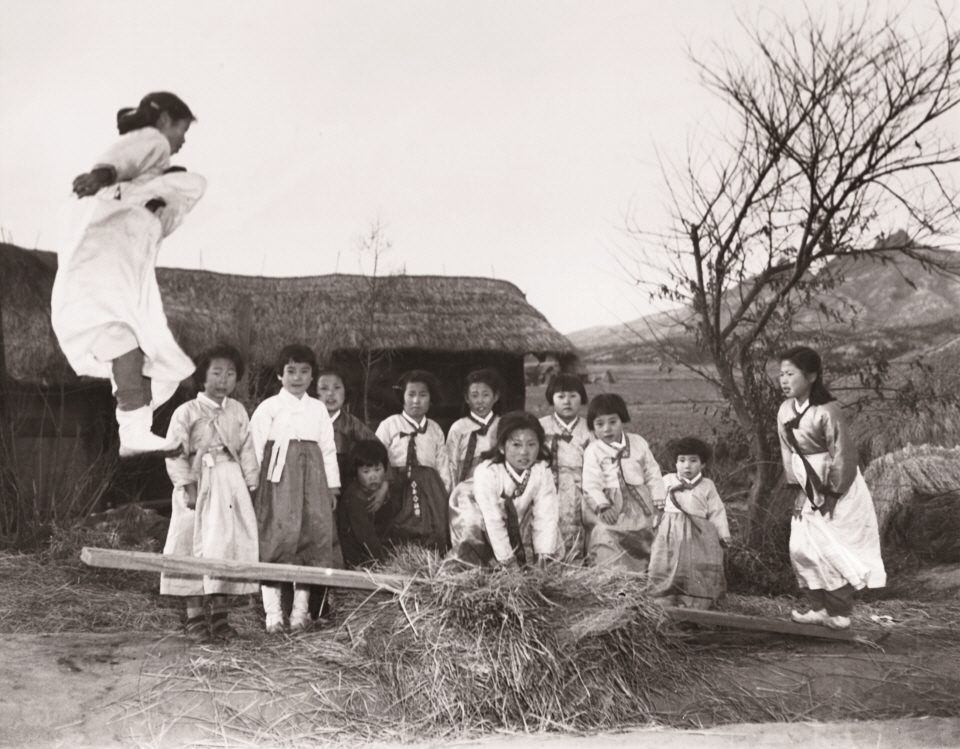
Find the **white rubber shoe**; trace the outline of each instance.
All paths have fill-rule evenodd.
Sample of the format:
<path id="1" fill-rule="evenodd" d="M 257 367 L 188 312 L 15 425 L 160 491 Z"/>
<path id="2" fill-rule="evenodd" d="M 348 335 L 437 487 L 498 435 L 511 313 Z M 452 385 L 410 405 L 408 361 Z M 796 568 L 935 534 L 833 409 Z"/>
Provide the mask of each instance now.
<path id="1" fill-rule="evenodd" d="M 266 618 L 265 626 L 267 634 L 279 634 L 284 632 L 284 622 L 282 608 L 281 589 L 276 586 L 263 585 L 261 588 L 262 597 Z"/>
<path id="2" fill-rule="evenodd" d="M 309 604 L 310 590 L 309 586 L 302 586 L 297 585 L 294 590 L 293 605 L 290 620 L 290 628 L 291 632 L 298 632 L 306 630 L 311 622 L 309 614 Z"/>
<path id="3" fill-rule="evenodd" d="M 180 446 L 176 440 L 168 440 L 152 433 L 153 411 L 149 405 L 134 410 L 128 411 L 117 409 L 116 414 L 119 430 L 120 444 L 119 453 L 120 457 L 130 457 L 143 454 L 156 453 L 174 453 Z"/>
<path id="4" fill-rule="evenodd" d="M 849 617 L 840 615 L 836 616 L 826 616 L 823 622 L 827 628 L 834 630 L 843 630 L 848 629 L 851 625 L 851 621 Z"/>
<path id="5" fill-rule="evenodd" d="M 797 623 L 821 625 L 825 624 L 828 617 L 825 610 L 811 610 L 801 614 L 794 609 L 791 613 L 791 620 Z"/>

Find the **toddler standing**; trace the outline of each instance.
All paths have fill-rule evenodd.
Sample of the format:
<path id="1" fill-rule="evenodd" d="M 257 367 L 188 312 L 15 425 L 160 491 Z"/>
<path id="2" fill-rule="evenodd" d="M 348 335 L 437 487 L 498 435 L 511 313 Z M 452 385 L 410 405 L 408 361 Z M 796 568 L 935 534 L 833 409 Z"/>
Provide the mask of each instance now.
<path id="1" fill-rule="evenodd" d="M 582 378 L 572 373 L 558 373 L 551 378 L 546 389 L 546 400 L 553 409 L 553 413 L 540 419 L 550 454 L 552 470 L 558 493 L 560 534 L 563 544 L 563 557 L 566 561 L 578 563 L 583 560 L 585 553 L 585 532 L 582 513 L 583 499 L 582 483 L 584 451 L 593 438 L 587 425 L 580 415 L 581 407 L 588 400 Z"/>
<path id="2" fill-rule="evenodd" d="M 592 399 L 588 408 L 587 420 L 597 439 L 585 449 L 583 479 L 584 503 L 584 520 L 587 531 L 586 551 L 589 563 L 601 566 L 608 566 L 639 572 L 647 571 L 653 535 L 652 529 L 656 506 L 662 506 L 665 495 L 660 469 L 645 440 L 640 435 L 624 432 L 623 425 L 631 420 L 624 400 L 618 394 L 599 394 Z"/>
<path id="3" fill-rule="evenodd" d="M 258 481 L 257 461 L 246 411 L 242 405 L 229 397 L 245 369 L 238 349 L 228 345 L 217 345 L 200 356 L 194 377 L 201 390 L 195 399 L 178 407 L 171 418 L 167 438 L 184 449 L 178 456 L 166 460 L 167 471 L 174 486 L 171 521 L 163 554 L 257 563 L 259 556 L 256 518 L 250 492 L 256 489 Z M 161 577 L 160 594 L 186 597 L 186 631 L 189 636 L 201 639 L 208 634 L 229 640 L 238 633 L 228 622 L 227 596 L 255 593 L 257 584 L 206 576 L 201 577 L 163 573 Z M 212 613 L 209 631 L 204 620 L 204 594 L 211 599 Z"/>
<path id="4" fill-rule="evenodd" d="M 723 550 L 729 543 L 730 537 L 725 508 L 713 481 L 702 474 L 710 455 L 709 445 L 694 437 L 683 437 L 672 446 L 677 473 L 665 475 L 666 501 L 660 509 L 664 512 L 653 543 L 649 571 L 650 594 L 660 597 L 663 603 L 706 610 L 726 592 L 723 565 Z"/>
<path id="5" fill-rule="evenodd" d="M 314 352 L 307 346 L 295 344 L 284 348 L 277 359 L 276 372 L 282 387 L 280 393 L 263 401 L 250 419 L 256 455 L 260 457 L 260 479 L 256 502 L 261 562 L 295 564 L 319 567 L 340 567 L 342 563 L 333 517 L 334 506 L 340 485 L 333 426 L 325 406 L 307 393 L 319 368 Z M 283 632 L 284 622 L 280 583 L 264 582 L 261 587 L 268 633 Z M 291 632 L 305 629 L 309 622 L 310 585 L 297 583 L 294 587 L 293 600 L 289 620 Z"/>

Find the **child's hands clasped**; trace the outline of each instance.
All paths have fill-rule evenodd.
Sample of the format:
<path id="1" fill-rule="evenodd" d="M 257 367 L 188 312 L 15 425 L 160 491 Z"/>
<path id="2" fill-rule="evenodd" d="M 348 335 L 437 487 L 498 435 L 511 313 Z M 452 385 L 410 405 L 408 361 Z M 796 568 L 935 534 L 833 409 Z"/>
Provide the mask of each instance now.
<path id="1" fill-rule="evenodd" d="M 606 506 L 598 510 L 598 514 L 600 518 L 605 524 L 610 525 L 615 524 L 619 516 L 619 514 L 614 506 Z"/>

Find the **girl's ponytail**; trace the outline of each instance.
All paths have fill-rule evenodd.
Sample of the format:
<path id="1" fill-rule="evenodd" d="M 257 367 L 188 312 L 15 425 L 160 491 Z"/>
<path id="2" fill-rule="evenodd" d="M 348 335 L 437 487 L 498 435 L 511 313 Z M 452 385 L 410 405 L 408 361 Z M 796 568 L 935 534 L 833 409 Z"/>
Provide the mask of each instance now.
<path id="1" fill-rule="evenodd" d="M 153 92 L 144 97 L 137 108 L 124 108 L 119 110 L 117 114 L 117 127 L 121 135 L 136 130 L 156 125 L 161 113 L 166 111 L 173 121 L 186 119 L 192 121 L 196 118 L 187 105 L 177 95 L 167 92 Z"/>

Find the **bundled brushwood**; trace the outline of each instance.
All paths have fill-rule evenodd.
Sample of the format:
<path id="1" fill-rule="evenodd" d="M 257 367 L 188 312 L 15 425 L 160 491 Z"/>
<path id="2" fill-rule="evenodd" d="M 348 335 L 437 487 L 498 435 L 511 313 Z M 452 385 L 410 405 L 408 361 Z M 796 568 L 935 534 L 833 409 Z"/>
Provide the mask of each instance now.
<path id="1" fill-rule="evenodd" d="M 941 563 L 960 562 L 960 448 L 946 448 L 924 445 L 908 447 L 883 456 L 872 462 L 864 475 L 874 500 L 882 536 L 886 544 L 906 549 L 927 560 Z"/>
<path id="2" fill-rule="evenodd" d="M 381 686 L 404 723 L 432 727 L 456 725 L 483 729 L 548 730 L 561 726 L 576 729 L 620 726 L 648 721 L 653 717 L 657 693 L 679 691 L 692 677 L 690 661 L 659 607 L 643 594 L 643 577 L 594 569 L 558 566 L 525 571 L 471 571 L 447 574 L 428 563 L 426 579 L 407 587 L 395 601 L 357 607 L 342 622 L 337 637 L 346 637 L 356 653 L 369 660 Z M 421 564 L 410 564 L 410 555 L 397 561 L 390 571 L 410 573 Z"/>

